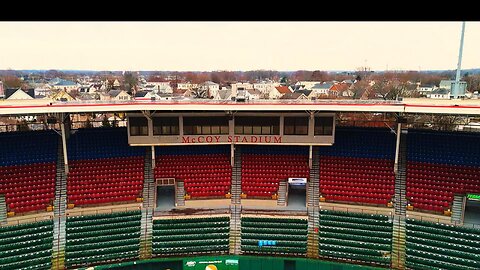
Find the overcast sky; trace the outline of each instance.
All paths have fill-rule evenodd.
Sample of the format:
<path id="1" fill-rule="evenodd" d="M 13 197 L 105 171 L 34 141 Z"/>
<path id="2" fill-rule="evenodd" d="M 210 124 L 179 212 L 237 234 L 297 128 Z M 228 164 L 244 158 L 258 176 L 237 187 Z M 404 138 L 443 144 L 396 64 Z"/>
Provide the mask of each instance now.
<path id="1" fill-rule="evenodd" d="M 353 70 L 366 65 L 375 70 L 397 70 L 456 69 L 461 28 L 461 22 L 0 22 L 0 69 L 77 69 L 100 70 L 173 70 L 184 71 L 241 70 L 270 69 L 282 71 L 299 70 Z M 467 22 L 462 68 L 480 68 L 480 22 Z"/>

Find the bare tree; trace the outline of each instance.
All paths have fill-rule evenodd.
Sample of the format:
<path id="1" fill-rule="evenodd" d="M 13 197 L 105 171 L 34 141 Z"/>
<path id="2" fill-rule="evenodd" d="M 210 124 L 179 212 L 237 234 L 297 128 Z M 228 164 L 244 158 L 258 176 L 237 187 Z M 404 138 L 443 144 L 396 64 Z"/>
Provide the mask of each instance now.
<path id="1" fill-rule="evenodd" d="M 203 87 L 202 87 L 198 86 L 200 87 L 194 88 L 192 90 L 192 95 L 194 98 L 201 99 L 205 99 L 209 98 L 208 95 L 208 89 Z"/>

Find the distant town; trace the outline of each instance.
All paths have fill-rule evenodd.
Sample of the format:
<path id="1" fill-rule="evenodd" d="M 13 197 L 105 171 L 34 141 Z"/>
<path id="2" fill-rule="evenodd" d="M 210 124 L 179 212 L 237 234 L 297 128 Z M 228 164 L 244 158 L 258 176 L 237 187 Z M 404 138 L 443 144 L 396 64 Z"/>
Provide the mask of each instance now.
<path id="1" fill-rule="evenodd" d="M 200 72 L 92 72 L 47 70 L 49 71 L 24 71 L 6 70 L 0 71 L 0 100 L 48 99 L 54 101 L 106 101 L 203 99 L 244 101 L 268 99 L 306 100 L 327 99 L 365 99 L 398 100 L 402 98 L 419 98 L 446 99 L 450 98 L 455 75 L 454 71 L 432 72 L 406 71 L 394 71 L 374 72 L 365 67 L 349 72 L 305 71 L 283 72 L 267 70 L 262 70 L 238 72 L 226 71 Z M 477 99 L 480 86 L 480 74 L 468 71 L 463 74 L 460 86 L 465 99 Z"/>

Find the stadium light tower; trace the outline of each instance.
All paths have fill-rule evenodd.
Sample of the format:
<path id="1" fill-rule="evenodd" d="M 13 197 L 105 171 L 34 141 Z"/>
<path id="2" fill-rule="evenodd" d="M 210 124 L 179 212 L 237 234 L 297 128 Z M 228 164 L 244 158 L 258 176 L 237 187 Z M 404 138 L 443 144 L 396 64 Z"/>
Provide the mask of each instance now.
<path id="1" fill-rule="evenodd" d="M 465 26 L 465 22 L 462 23 L 462 28 L 460 44 L 458 62 L 456 73 L 456 77 L 455 82 L 452 93 L 453 99 L 458 99 L 460 94 L 463 98 L 465 95 L 465 88 L 462 87 L 462 93 L 460 93 L 460 81 L 461 65 L 463 49 L 464 39 Z"/>

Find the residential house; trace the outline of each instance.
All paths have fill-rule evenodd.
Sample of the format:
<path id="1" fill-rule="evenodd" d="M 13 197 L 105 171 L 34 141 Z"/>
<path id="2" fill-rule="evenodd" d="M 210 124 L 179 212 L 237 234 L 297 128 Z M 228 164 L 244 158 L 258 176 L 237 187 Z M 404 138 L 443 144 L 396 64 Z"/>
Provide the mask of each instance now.
<path id="1" fill-rule="evenodd" d="M 272 99 L 278 99 L 284 95 L 288 93 L 292 93 L 291 89 L 289 87 L 285 86 L 277 86 L 272 89 L 272 90 L 269 94 L 269 98 Z"/>
<path id="2" fill-rule="evenodd" d="M 299 82 L 295 83 L 295 86 L 298 86 L 298 90 L 303 89 L 311 90 L 313 86 L 317 84 L 321 84 L 321 82 L 319 81 L 297 81 Z"/>
<path id="3" fill-rule="evenodd" d="M 309 99 L 310 99 L 311 95 L 312 91 L 313 92 L 312 90 L 308 90 L 304 89 L 305 90 L 297 90 L 293 92 L 296 93 L 302 94 Z"/>
<path id="4" fill-rule="evenodd" d="M 155 78 L 150 78 L 145 85 L 144 84 L 143 90 L 149 90 L 154 91 L 158 93 L 173 93 L 173 89 L 170 85 L 170 81 L 168 81 L 158 77 L 153 77 Z"/>
<path id="5" fill-rule="evenodd" d="M 34 99 L 35 97 L 34 93 L 34 89 L 29 89 L 25 90 L 25 91 L 20 88 L 7 88 L 5 91 L 5 98 L 8 100 L 23 100 Z"/>
<path id="6" fill-rule="evenodd" d="M 313 97 L 318 98 L 322 97 L 326 97 L 330 95 L 330 90 L 333 85 L 333 83 L 320 83 L 316 84 L 312 87 L 311 88 Z"/>
<path id="7" fill-rule="evenodd" d="M 245 96 L 247 100 L 254 100 L 261 99 L 262 97 L 262 92 L 256 89 L 249 89 L 247 90 L 246 91 Z"/>
<path id="8" fill-rule="evenodd" d="M 35 97 L 47 97 L 51 94 L 52 88 L 49 84 L 37 84 L 35 88 L 34 87 Z"/>
<path id="9" fill-rule="evenodd" d="M 199 87 L 198 86 L 198 84 L 196 84 L 187 82 L 185 83 L 177 83 L 177 89 L 182 89 L 187 90 L 195 88 Z"/>
<path id="10" fill-rule="evenodd" d="M 426 95 L 437 89 L 438 88 L 434 85 L 419 85 L 417 91 L 422 95 Z"/>
<path id="11" fill-rule="evenodd" d="M 3 82 L 1 80 L 0 82 L 0 98 L 5 98 L 5 94 Z"/>
<path id="12" fill-rule="evenodd" d="M 269 93 L 273 90 L 274 87 L 279 86 L 280 86 L 280 83 L 276 82 L 259 82 L 253 84 L 253 88 L 260 91 L 261 92 L 263 97 L 268 97 Z"/>
<path id="13" fill-rule="evenodd" d="M 152 91 L 137 91 L 134 97 L 135 100 L 160 100 L 161 98 L 158 94 Z"/>
<path id="14" fill-rule="evenodd" d="M 308 98 L 304 93 L 298 92 L 294 92 L 292 93 L 288 93 L 284 95 L 281 97 L 279 98 L 281 99 L 298 100 L 308 100 Z"/>
<path id="15" fill-rule="evenodd" d="M 427 98 L 438 99 L 449 99 L 451 91 L 447 89 L 441 88 L 437 88 L 439 89 L 434 90 L 427 94 Z"/>
<path id="16" fill-rule="evenodd" d="M 231 89 L 223 89 L 216 92 L 215 96 L 213 96 L 213 99 L 218 100 L 231 100 L 232 96 L 232 92 Z"/>
<path id="17" fill-rule="evenodd" d="M 91 101 L 100 100 L 100 95 L 102 94 L 96 93 L 79 93 L 79 96 L 77 98 L 78 100 L 85 101 Z"/>
<path id="18" fill-rule="evenodd" d="M 119 81 L 117 80 L 119 79 L 115 79 L 113 83 L 113 87 L 115 88 L 119 88 L 121 86 Z"/>
<path id="19" fill-rule="evenodd" d="M 198 85 L 198 88 L 203 91 L 207 91 L 207 96 L 210 97 L 215 96 L 217 91 L 219 91 L 220 87 L 220 85 L 214 82 L 210 81 L 207 81 Z"/>
<path id="20" fill-rule="evenodd" d="M 336 83 L 338 84 L 333 84 L 329 90 L 328 96 L 339 97 L 337 96 L 344 97 L 349 97 L 353 96 L 353 91 L 349 90 L 350 86 L 350 84 L 344 83 Z"/>
<path id="21" fill-rule="evenodd" d="M 110 90 L 108 93 L 109 98 L 110 100 L 119 101 L 127 101 L 132 99 L 131 97 L 126 91 L 122 90 Z"/>
<path id="22" fill-rule="evenodd" d="M 66 90 L 67 92 L 71 92 L 72 90 L 76 90 L 80 85 L 75 82 L 69 80 L 59 79 L 61 78 L 56 78 L 52 80 L 49 83 L 53 89 L 62 90 Z"/>
<path id="23" fill-rule="evenodd" d="M 58 101 L 66 101 L 71 102 L 69 101 L 73 101 L 77 100 L 64 89 L 61 89 L 63 90 L 58 91 L 51 96 L 50 98 L 53 100 Z"/>

